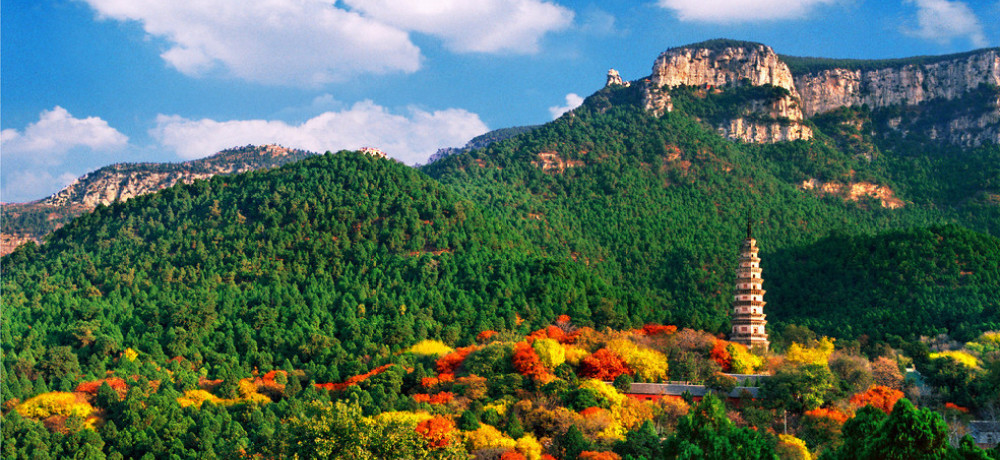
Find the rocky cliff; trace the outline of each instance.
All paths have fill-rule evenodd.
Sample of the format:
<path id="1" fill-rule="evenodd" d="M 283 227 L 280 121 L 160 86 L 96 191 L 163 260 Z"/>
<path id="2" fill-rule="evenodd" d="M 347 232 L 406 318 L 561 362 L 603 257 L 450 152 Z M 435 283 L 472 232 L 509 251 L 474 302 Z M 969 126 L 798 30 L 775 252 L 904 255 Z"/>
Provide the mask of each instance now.
<path id="1" fill-rule="evenodd" d="M 672 49 L 661 54 L 654 63 L 646 89 L 645 107 L 657 115 L 674 110 L 670 89 L 681 87 L 705 88 L 715 91 L 747 86 L 770 86 L 787 90 L 774 97 L 750 100 L 734 111 L 731 117 L 717 124 L 720 133 L 734 140 L 749 142 L 772 142 L 812 138 L 812 130 L 802 124 L 803 116 L 793 76 L 789 68 L 770 47 L 760 44 L 727 40 L 714 40 Z"/>
<path id="2" fill-rule="evenodd" d="M 878 61 L 846 61 L 848 68 L 834 68 L 810 71 L 796 75 L 794 79 L 801 98 L 803 110 L 807 117 L 843 106 L 866 105 L 873 109 L 899 105 L 916 105 L 936 98 L 953 99 L 960 97 L 982 85 L 1000 86 L 1000 49 L 986 49 L 978 52 L 927 59 L 883 61 L 880 67 Z M 862 66 L 868 68 L 850 68 L 854 66 Z M 820 66 L 824 60 L 816 60 Z"/>
<path id="3" fill-rule="evenodd" d="M 909 113 L 913 117 L 888 120 L 887 127 L 905 134 L 915 133 L 933 139 L 973 146 L 988 142 L 1000 142 L 1000 94 L 996 90 L 1000 85 L 1000 49 L 986 49 L 955 55 L 876 61 L 819 59 L 780 56 L 763 44 L 728 40 L 712 40 L 706 42 L 670 49 L 657 57 L 645 87 L 645 108 L 658 115 L 672 111 L 675 101 L 671 94 L 676 88 L 692 87 L 715 91 L 751 86 L 771 86 L 788 90 L 785 95 L 751 101 L 733 111 L 732 116 L 714 123 L 720 133 L 731 139 L 749 142 L 772 142 L 811 138 L 813 132 L 802 120 L 842 107 L 865 106 L 874 111 L 890 109 Z M 949 106 L 940 101 L 960 101 Z"/>
<path id="4" fill-rule="evenodd" d="M 820 114 L 845 106 L 865 106 L 874 111 L 891 112 L 891 116 L 885 117 L 887 127 L 903 134 L 912 134 L 965 146 L 977 146 L 987 142 L 1000 143 L 1000 62 L 1000 49 L 986 49 L 957 55 L 928 57 L 883 61 L 841 61 L 839 67 L 829 68 L 831 61 L 816 59 L 803 62 L 803 70 L 794 76 L 806 117 Z"/>
<path id="5" fill-rule="evenodd" d="M 218 174 L 231 174 L 272 167 L 299 160 L 314 153 L 272 145 L 264 146 L 250 146 L 222 151 L 206 158 L 180 163 L 126 163 L 107 166 L 86 174 L 52 196 L 35 202 L 2 204 L 3 227 L 0 233 L 0 255 L 5 255 L 21 244 L 28 241 L 40 242 L 41 237 L 79 215 L 89 211 L 100 205 L 106 205 L 163 189 L 181 182 L 189 183 L 198 179 L 206 179 Z"/>

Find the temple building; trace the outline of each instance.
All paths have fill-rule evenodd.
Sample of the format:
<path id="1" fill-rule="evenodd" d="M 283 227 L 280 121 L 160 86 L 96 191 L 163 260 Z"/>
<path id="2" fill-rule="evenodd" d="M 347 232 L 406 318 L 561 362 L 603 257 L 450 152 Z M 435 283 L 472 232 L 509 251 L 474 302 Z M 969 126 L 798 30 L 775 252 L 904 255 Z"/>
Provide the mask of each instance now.
<path id="1" fill-rule="evenodd" d="M 741 343 L 752 349 L 757 348 L 767 350 L 769 346 L 768 336 L 766 332 L 766 316 L 763 312 L 764 303 L 763 296 L 765 292 L 762 287 L 762 272 L 756 241 L 752 236 L 751 224 L 748 217 L 746 238 L 743 242 L 737 271 L 736 288 L 733 305 L 732 329 L 730 338 L 732 342 Z"/>

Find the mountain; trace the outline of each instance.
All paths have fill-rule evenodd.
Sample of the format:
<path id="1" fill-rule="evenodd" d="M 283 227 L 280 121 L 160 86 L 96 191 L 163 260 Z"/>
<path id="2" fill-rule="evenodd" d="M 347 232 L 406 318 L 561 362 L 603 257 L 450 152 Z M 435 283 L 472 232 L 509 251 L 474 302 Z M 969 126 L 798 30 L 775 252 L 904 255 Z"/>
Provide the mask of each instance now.
<path id="1" fill-rule="evenodd" d="M 843 107 L 866 107 L 871 110 L 910 111 L 905 124 L 899 115 L 888 118 L 884 127 L 968 146 L 1000 142 L 1000 47 L 952 55 L 889 60 L 841 60 L 780 56 L 764 44 L 720 39 L 669 49 L 657 58 L 645 88 L 645 106 L 656 114 L 673 110 L 672 99 L 664 90 L 685 86 L 715 93 L 730 92 L 751 87 L 766 87 L 770 90 L 743 95 L 735 106 L 727 108 L 727 116 L 715 124 L 721 133 L 728 138 L 756 142 L 770 142 L 812 138 L 811 128 L 802 120 Z"/>
<path id="2" fill-rule="evenodd" d="M 19 245 L 28 241 L 41 242 L 42 237 L 75 217 L 92 210 L 98 205 L 107 205 L 166 188 L 180 182 L 189 183 L 196 179 L 205 179 L 218 174 L 240 173 L 263 168 L 269 168 L 306 158 L 314 153 L 274 145 L 258 146 L 249 145 L 244 147 L 225 150 L 204 158 L 180 163 L 123 163 L 107 166 L 86 174 L 58 192 L 44 199 L 26 203 L 6 203 L 2 205 L 3 227 L 0 233 L 0 255 L 6 255 Z"/>
<path id="3" fill-rule="evenodd" d="M 936 125 L 991 113 L 995 86 L 988 82 L 954 95 L 927 85 L 928 98 L 917 103 L 839 105 L 826 111 L 804 110 L 804 86 L 795 79 L 803 61 L 791 65 L 764 45 L 721 40 L 671 49 L 656 60 L 649 78 L 612 83 L 588 97 L 581 106 L 542 126 L 415 168 L 361 152 L 329 152 L 271 168 L 178 183 L 157 192 L 99 206 L 54 231 L 44 245 L 24 244 L 1 260 L 3 373 L 0 393 L 17 432 L 5 430 L 5 446 L 44 438 L 45 427 L 18 418 L 22 400 L 58 388 L 73 403 L 71 390 L 86 382 L 112 421 L 86 440 L 62 434 L 61 427 L 85 423 L 67 415 L 45 418 L 57 442 L 96 445 L 99 451 L 130 457 L 176 450 L 271 456 L 283 436 L 308 441 L 326 407 L 374 418 L 381 412 L 426 410 L 432 395 L 398 397 L 443 383 L 461 394 L 512 396 L 492 411 L 536 416 L 504 430 L 552 434 L 569 429 L 540 429 L 556 408 L 517 400 L 527 393 L 590 407 L 567 365 L 539 385 L 509 375 L 512 364 L 538 371 L 528 347 L 473 347 L 495 335 L 503 341 L 542 328 L 532 339 L 552 345 L 568 331 L 678 328 L 684 346 L 714 360 L 731 352 L 712 337 L 729 331 L 737 256 L 748 222 L 761 250 L 768 328 L 774 343 L 807 342 L 818 333 L 838 338 L 839 353 L 867 353 L 873 360 L 905 350 L 933 385 L 978 404 L 996 403 L 995 368 L 972 371 L 929 354 L 925 338 L 965 344 L 987 358 L 988 331 L 1000 329 L 1000 153 L 989 129 L 954 128 L 982 142 L 932 135 Z M 826 362 L 835 345 L 827 339 L 800 353 L 804 370 L 827 374 L 775 375 L 779 388 L 800 406 L 799 382 L 819 382 L 838 392 Z M 675 380 L 714 373 L 704 360 L 679 351 L 663 353 L 662 375 Z M 412 357 L 410 346 L 425 340 L 441 340 L 431 348 L 460 347 L 440 363 Z M 615 341 L 625 351 L 639 340 L 608 331 L 608 337 L 578 344 L 590 353 Z M 460 425 L 474 427 L 486 409 L 461 398 Z M 988 50 L 954 58 L 907 63 L 925 69 L 993 53 Z M 279 372 L 286 381 L 265 405 L 255 390 L 277 383 Z M 857 64 L 857 71 L 892 68 L 894 62 Z M 474 377 L 469 369 L 497 369 L 495 378 Z M 302 382 L 333 383 L 333 396 Z M 964 64 L 953 64 L 955 78 L 967 78 Z M 95 193 L 66 192 L 77 201 Z M 755 412 L 767 422 L 772 406 Z M 887 360 L 890 372 L 904 361 Z M 955 355 L 977 365 L 976 356 Z"/>

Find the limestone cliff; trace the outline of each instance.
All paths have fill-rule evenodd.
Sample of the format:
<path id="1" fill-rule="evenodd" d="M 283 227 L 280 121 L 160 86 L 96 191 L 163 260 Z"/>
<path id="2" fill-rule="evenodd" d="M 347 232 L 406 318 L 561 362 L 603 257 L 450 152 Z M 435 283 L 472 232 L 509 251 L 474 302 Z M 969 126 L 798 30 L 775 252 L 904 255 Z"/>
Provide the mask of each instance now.
<path id="1" fill-rule="evenodd" d="M 907 61 L 885 61 L 882 67 L 861 69 L 839 68 L 826 69 L 803 73 L 795 76 L 795 85 L 800 93 L 804 114 L 810 116 L 844 106 L 867 104 L 870 108 L 875 109 L 896 105 L 914 105 L 937 98 L 954 99 L 976 89 L 982 84 L 1000 86 L 1000 49 L 989 49 L 963 54 L 950 59 L 928 59 L 926 63 L 917 58 L 913 63 L 900 63 Z M 878 60 L 865 67 L 879 66 Z"/>
<path id="2" fill-rule="evenodd" d="M 656 59 L 646 87 L 645 108 L 658 115 L 674 109 L 670 89 L 681 87 L 697 87 L 717 91 L 746 86 L 769 86 L 786 90 L 776 97 L 752 100 L 737 108 L 727 119 L 719 121 L 716 126 L 723 135 L 731 139 L 752 142 L 773 142 L 811 138 L 812 130 L 802 124 L 803 115 L 792 74 L 788 67 L 771 48 L 761 44 L 726 40 L 713 40 L 708 42 L 667 50 Z"/>
<path id="3" fill-rule="evenodd" d="M 693 87 L 711 91 L 731 91 L 735 88 L 771 86 L 788 90 L 785 95 L 749 101 L 741 107 L 736 107 L 727 118 L 710 121 L 721 134 L 731 139 L 749 142 L 771 142 L 812 138 L 812 130 L 801 122 L 806 118 L 846 106 L 866 106 L 873 111 L 888 110 L 907 113 L 885 125 L 887 129 L 968 146 L 1000 141 L 1000 65 L 1000 48 L 987 49 L 952 55 L 877 61 L 819 59 L 780 56 L 763 44 L 728 40 L 712 40 L 706 42 L 670 49 L 657 58 L 644 88 L 644 107 L 658 116 L 675 109 L 676 88 Z M 939 101 L 959 101 L 948 106 Z"/>

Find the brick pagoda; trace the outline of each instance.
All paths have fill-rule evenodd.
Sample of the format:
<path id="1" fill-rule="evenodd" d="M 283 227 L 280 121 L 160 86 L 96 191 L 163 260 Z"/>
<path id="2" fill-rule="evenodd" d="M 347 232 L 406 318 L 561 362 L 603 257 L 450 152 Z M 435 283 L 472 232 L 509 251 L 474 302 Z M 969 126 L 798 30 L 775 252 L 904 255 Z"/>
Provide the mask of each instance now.
<path id="1" fill-rule="evenodd" d="M 752 230 L 750 221 L 748 216 L 747 229 L 747 236 L 742 245 L 737 272 L 736 287 L 733 305 L 732 330 L 730 341 L 743 344 L 752 349 L 756 348 L 767 350 L 769 346 L 768 336 L 766 332 L 766 316 L 763 312 L 764 303 L 763 296 L 765 292 L 762 288 L 762 272 L 756 241 L 752 236 Z"/>

